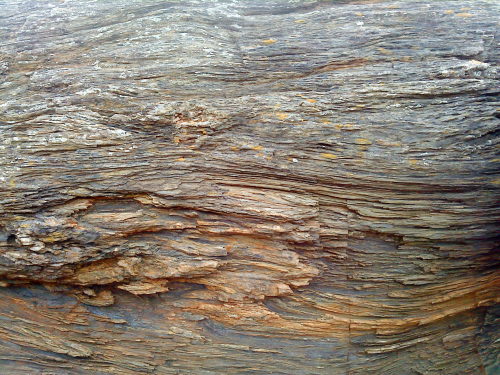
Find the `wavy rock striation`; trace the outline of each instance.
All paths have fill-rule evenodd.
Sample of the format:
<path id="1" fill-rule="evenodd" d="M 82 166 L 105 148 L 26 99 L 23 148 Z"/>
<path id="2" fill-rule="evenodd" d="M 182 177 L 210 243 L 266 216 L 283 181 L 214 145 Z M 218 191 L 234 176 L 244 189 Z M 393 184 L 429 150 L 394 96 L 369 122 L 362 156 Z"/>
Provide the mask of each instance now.
<path id="1" fill-rule="evenodd" d="M 0 372 L 7 374 L 279 374 L 283 375 L 380 374 L 498 374 L 498 222 L 500 214 L 497 204 L 500 180 L 498 172 L 498 3 L 491 1 L 194 1 L 54 1 L 0 0 L 0 132 Z"/>

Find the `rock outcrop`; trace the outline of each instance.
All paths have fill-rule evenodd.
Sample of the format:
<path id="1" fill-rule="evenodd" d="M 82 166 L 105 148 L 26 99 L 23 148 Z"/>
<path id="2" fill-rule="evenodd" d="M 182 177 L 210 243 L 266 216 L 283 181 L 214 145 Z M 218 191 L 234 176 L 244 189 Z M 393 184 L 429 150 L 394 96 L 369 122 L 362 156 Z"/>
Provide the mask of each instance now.
<path id="1" fill-rule="evenodd" d="M 239 374 L 326 375 L 349 374 L 494 374 L 499 371 L 498 354 L 498 197 L 500 186 L 498 148 L 498 2 L 485 0 L 471 1 L 195 1 L 124 0 L 112 1 L 2 0 L 0 22 L 0 374 Z"/>

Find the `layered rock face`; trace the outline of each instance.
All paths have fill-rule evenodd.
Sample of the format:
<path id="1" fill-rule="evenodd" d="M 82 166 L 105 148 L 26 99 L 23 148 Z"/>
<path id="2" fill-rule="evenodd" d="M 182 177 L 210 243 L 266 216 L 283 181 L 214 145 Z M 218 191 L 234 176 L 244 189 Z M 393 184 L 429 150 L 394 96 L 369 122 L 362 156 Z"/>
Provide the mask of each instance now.
<path id="1" fill-rule="evenodd" d="M 0 22 L 0 374 L 169 374 L 218 375 L 498 374 L 498 234 L 500 178 L 498 172 L 498 3 L 494 1 L 222 1 L 138 1 L 2 0 Z"/>

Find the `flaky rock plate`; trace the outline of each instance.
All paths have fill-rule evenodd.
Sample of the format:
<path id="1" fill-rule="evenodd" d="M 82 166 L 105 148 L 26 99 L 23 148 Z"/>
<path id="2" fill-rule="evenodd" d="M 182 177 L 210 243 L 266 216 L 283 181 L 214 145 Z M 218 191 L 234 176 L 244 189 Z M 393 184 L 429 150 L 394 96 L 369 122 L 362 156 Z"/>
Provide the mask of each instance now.
<path id="1" fill-rule="evenodd" d="M 498 3 L 494 1 L 194 1 L 56 1 L 0 0 L 0 282 L 0 374 L 280 374 L 284 375 L 389 374 L 494 374 L 498 373 L 498 265 L 495 252 L 498 240 L 498 40 Z"/>

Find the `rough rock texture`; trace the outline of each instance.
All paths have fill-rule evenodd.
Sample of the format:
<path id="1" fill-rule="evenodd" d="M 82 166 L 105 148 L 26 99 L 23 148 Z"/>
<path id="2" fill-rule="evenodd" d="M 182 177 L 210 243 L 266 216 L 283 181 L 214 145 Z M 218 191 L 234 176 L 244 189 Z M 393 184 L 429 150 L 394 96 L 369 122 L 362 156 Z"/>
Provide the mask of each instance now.
<path id="1" fill-rule="evenodd" d="M 176 1 L 0 0 L 0 374 L 249 374 L 301 375 L 372 374 L 498 374 L 498 263 L 494 252 L 498 237 L 498 128 L 498 1 L 214 1 Z"/>

